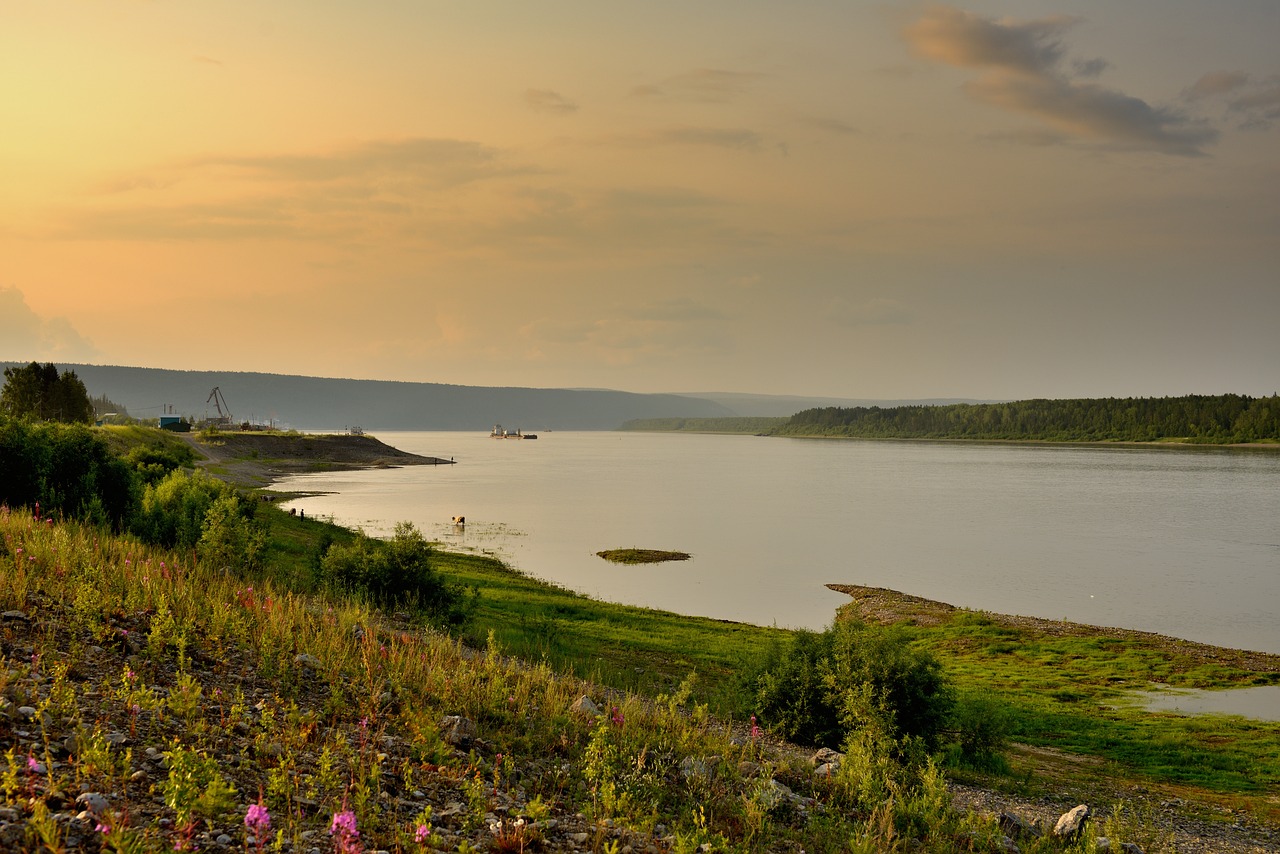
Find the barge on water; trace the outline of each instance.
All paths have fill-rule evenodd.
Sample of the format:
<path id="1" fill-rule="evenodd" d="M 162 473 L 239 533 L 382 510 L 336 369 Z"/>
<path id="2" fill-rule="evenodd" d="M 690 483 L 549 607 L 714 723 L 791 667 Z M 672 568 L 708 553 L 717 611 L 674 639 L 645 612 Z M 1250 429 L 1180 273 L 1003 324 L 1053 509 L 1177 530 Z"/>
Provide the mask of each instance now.
<path id="1" fill-rule="evenodd" d="M 523 434 L 518 428 L 514 432 L 503 429 L 500 424 L 496 424 L 489 437 L 497 439 L 537 439 L 537 434 Z"/>

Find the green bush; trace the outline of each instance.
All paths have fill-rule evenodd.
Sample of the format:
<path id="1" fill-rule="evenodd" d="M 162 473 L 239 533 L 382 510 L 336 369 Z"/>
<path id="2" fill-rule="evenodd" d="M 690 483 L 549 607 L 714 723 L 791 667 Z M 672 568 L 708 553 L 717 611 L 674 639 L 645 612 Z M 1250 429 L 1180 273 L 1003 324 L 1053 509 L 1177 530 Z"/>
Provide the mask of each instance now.
<path id="1" fill-rule="evenodd" d="M 401 522 L 396 527 L 394 535 L 389 541 L 380 541 L 361 535 L 351 543 L 332 545 L 320 560 L 320 578 L 323 583 L 338 590 L 363 592 L 380 604 L 420 609 L 436 623 L 453 627 L 463 625 L 469 615 L 474 594 L 470 596 L 462 588 L 446 582 L 431 566 L 433 549 L 411 523 Z"/>
<path id="2" fill-rule="evenodd" d="M 194 549 L 204 534 L 205 516 L 218 499 L 226 497 L 236 498 L 236 489 L 200 471 L 189 473 L 180 470 L 171 472 L 158 483 L 146 488 L 141 509 L 133 526 L 136 534 L 147 542 L 172 548 Z"/>
<path id="3" fill-rule="evenodd" d="M 908 634 L 899 627 L 873 627 L 846 619 L 819 633 L 798 631 L 790 648 L 773 650 L 747 683 L 759 718 L 776 732 L 800 743 L 839 748 L 851 732 L 862 732 L 902 745 L 912 739 L 931 752 L 937 747 L 954 705 L 953 692 L 937 661 L 929 653 L 911 644 Z"/>
<path id="4" fill-rule="evenodd" d="M 34 508 L 38 503 L 42 516 L 73 518 L 123 529 L 136 510 L 139 500 L 138 482 L 130 466 L 112 453 L 105 441 L 86 426 L 54 423 L 36 423 L 0 417 L 0 503 Z"/>

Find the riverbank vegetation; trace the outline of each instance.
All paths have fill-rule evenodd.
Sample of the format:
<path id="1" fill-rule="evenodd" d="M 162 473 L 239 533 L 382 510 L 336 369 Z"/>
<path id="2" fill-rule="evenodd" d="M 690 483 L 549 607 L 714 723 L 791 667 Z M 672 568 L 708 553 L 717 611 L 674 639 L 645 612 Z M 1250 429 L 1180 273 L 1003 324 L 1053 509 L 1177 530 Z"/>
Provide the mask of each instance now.
<path id="1" fill-rule="evenodd" d="M 0 422 L 0 463 L 27 477 L 0 479 L 0 613 L 0 847 L 134 851 L 369 847 L 400 851 L 553 850 L 796 851 L 1001 850 L 1003 833 L 993 817 L 952 807 L 943 775 L 1017 793 L 1110 804 L 1135 791 L 1156 804 L 1178 799 L 1207 820 L 1276 823 L 1280 725 L 1155 714 L 1112 702 L 1150 681 L 1205 686 L 1275 683 L 1275 670 L 1254 662 L 1183 655 L 1142 638 L 1056 635 L 962 611 L 934 621 L 917 612 L 879 621 L 851 611 L 824 633 L 799 633 L 598 602 L 522 575 L 486 557 L 441 552 L 407 527 L 385 544 L 315 519 L 294 517 L 264 500 L 188 470 L 180 454 L 128 461 L 132 448 L 109 449 L 98 430 L 72 436 L 80 477 L 60 450 L 67 428 Z M 1021 850 L 1092 852 L 1099 833 L 1165 851 L 1162 833 L 1120 809 L 1076 840 L 1024 839 Z M 816 775 L 804 751 L 774 740 L 769 732 L 844 750 L 844 762 Z M 1036 749 L 1084 757 L 1044 778 Z M 104 497 L 105 469 L 129 487 Z"/>
<path id="2" fill-rule="evenodd" d="M 962 404 L 942 406 L 861 407 L 812 409 L 797 413 L 786 422 L 770 431 L 771 435 L 877 438 L 1024 440 L 1075 442 L 1177 442 L 1207 444 L 1280 443 L 1280 396 L 1254 398 L 1242 395 L 1192 396 L 1179 397 L 1048 400 L 1039 399 L 990 404 Z"/>
<path id="3" fill-rule="evenodd" d="M 784 417 L 720 417 L 718 418 L 661 418 L 633 419 L 624 423 L 619 429 L 625 431 L 648 432 L 683 432 L 725 434 L 764 434 L 787 423 L 788 419 Z"/>

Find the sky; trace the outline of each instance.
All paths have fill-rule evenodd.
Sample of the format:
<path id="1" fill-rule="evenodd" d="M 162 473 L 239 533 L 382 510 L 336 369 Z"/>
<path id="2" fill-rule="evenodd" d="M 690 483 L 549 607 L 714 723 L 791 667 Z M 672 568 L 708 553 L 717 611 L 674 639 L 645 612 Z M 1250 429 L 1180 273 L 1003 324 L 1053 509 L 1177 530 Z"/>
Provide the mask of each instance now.
<path id="1" fill-rule="evenodd" d="M 1280 10 L 1275 0 L 911 3 L 716 0 L 629 3 L 423 0 L 218 0 L 0 0 L 0 359 L 296 374 L 494 386 L 593 387 L 645 392 L 728 392 L 895 399 L 1275 394 L 1280 388 Z"/>

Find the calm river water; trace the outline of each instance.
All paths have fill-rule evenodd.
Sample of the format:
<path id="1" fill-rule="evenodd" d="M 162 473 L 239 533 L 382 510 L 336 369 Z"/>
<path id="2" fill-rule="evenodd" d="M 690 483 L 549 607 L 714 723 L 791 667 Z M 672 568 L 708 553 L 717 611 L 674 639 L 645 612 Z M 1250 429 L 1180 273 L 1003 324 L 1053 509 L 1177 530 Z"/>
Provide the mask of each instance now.
<path id="1" fill-rule="evenodd" d="M 831 440 L 602 432 L 545 432 L 535 441 L 494 440 L 481 433 L 384 432 L 377 438 L 407 451 L 457 460 L 457 465 L 296 476 L 279 488 L 332 493 L 298 500 L 293 505 L 380 536 L 404 519 L 452 547 L 494 553 L 519 569 L 599 598 L 757 624 L 822 628 L 848 598 L 825 589 L 826 582 L 879 586 L 976 609 L 1146 630 L 1226 646 L 1280 653 L 1280 452 L 1136 449 Z M 689 551 L 691 561 L 632 567 L 609 564 L 594 552 L 623 546 Z M 449 524 L 454 515 L 467 516 L 465 532 Z"/>

